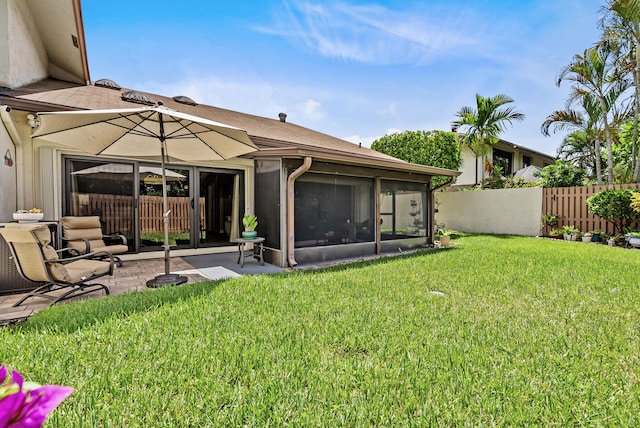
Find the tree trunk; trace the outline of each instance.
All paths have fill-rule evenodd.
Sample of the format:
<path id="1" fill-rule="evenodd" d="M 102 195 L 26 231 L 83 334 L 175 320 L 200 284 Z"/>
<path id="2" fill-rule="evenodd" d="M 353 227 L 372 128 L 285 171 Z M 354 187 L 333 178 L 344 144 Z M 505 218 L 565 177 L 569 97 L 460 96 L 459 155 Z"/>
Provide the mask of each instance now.
<path id="1" fill-rule="evenodd" d="M 609 126 L 607 115 L 607 104 L 605 98 L 599 95 L 600 104 L 603 115 L 603 122 L 605 131 L 607 151 L 607 180 L 609 185 L 614 185 L 613 168 L 613 158 L 612 143 Z"/>
<path id="2" fill-rule="evenodd" d="M 603 182 L 602 178 L 601 161 L 601 147 L 600 142 L 596 137 L 594 150 L 595 152 L 595 168 L 597 184 L 602 186 Z"/>
<path id="3" fill-rule="evenodd" d="M 633 77 L 635 88 L 635 101 L 633 135 L 633 150 L 634 148 L 632 163 L 634 164 L 633 177 L 633 182 L 640 182 L 640 151 L 638 147 L 638 116 L 640 113 L 640 46 L 635 45 L 635 65 L 633 73 Z"/>

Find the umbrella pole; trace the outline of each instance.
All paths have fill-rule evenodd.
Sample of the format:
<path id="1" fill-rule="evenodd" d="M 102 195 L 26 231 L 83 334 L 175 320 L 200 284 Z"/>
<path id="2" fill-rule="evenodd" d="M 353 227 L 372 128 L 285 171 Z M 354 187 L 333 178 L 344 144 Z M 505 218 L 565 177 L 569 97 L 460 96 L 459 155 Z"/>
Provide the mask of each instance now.
<path id="1" fill-rule="evenodd" d="M 169 231 L 169 219 L 170 211 L 168 208 L 168 202 L 166 178 L 165 157 L 165 145 L 164 138 L 161 136 L 161 158 L 162 180 L 163 210 L 164 242 L 164 255 L 165 273 L 157 276 L 146 283 L 147 287 L 155 288 L 166 285 L 179 285 L 188 281 L 187 277 L 170 273 L 170 254 Z M 162 119 L 162 115 L 160 115 L 160 126 L 161 134 L 164 133 Z"/>

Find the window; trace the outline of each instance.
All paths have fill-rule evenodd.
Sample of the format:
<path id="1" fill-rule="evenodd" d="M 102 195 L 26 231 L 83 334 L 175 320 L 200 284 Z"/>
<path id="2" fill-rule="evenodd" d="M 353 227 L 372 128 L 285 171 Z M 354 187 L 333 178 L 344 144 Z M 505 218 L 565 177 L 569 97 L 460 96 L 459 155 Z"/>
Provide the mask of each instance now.
<path id="1" fill-rule="evenodd" d="M 425 184 L 382 180 L 381 186 L 381 240 L 388 240 L 406 238 L 423 237 L 427 237 L 427 218 L 426 213 L 428 208 L 426 187 Z"/>
<path id="2" fill-rule="evenodd" d="M 503 171 L 502 174 L 503 176 L 507 176 L 513 173 L 512 166 L 512 153 L 497 149 L 493 148 L 493 165 L 501 167 Z"/>
<path id="3" fill-rule="evenodd" d="M 522 168 L 525 168 L 531 165 L 532 165 L 532 158 L 529 156 L 523 155 L 522 159 Z"/>
<path id="4" fill-rule="evenodd" d="M 336 245 L 357 242 L 370 242 L 374 240 L 374 213 L 373 180 L 369 179 L 341 176 L 331 176 L 313 173 L 306 173 L 295 182 L 295 248 L 328 245 Z"/>
<path id="5" fill-rule="evenodd" d="M 128 243 L 132 247 L 134 234 L 134 183 L 133 179 L 134 165 L 130 163 L 108 162 L 73 159 L 66 159 L 66 203 L 64 215 L 79 216 L 100 216 L 104 234 L 120 233 L 128 237 Z"/>

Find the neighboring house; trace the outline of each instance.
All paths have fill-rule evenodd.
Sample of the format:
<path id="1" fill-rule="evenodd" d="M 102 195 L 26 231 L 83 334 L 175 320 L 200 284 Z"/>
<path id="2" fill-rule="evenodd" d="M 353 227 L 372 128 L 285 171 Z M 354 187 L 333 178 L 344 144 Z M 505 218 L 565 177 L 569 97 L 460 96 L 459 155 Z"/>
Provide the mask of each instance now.
<path id="1" fill-rule="evenodd" d="M 129 239 L 130 252 L 154 257 L 161 248 L 158 236 L 161 231 L 158 179 L 150 171 L 159 166 L 158 159 L 112 158 L 90 155 L 29 137 L 37 125 L 36 112 L 87 109 L 125 108 L 162 101 L 167 107 L 244 129 L 260 150 L 245 156 L 223 161 L 169 162 L 169 196 L 172 212 L 170 230 L 177 249 L 173 255 L 235 251 L 234 238 L 238 236 L 243 213 L 255 213 L 259 218 L 258 232 L 265 237 L 265 260 L 280 266 L 373 254 L 433 244 L 433 176 L 456 177 L 460 172 L 408 163 L 334 137 L 287 122 L 283 113 L 272 119 L 195 103 L 185 96 L 168 96 L 130 91 L 107 79 L 92 82 L 89 75 L 79 0 L 0 0 L 0 39 L 9 42 L 0 46 L 0 149 L 6 161 L 0 167 L 0 222 L 9 222 L 16 209 L 42 208 L 48 220 L 57 220 L 66 215 L 100 215 L 106 233 L 124 233 Z"/>
<path id="2" fill-rule="evenodd" d="M 456 180 L 455 187 L 468 187 L 479 183 L 485 178 L 490 177 L 492 165 L 500 165 L 503 169 L 503 175 L 508 176 L 514 174 L 518 171 L 529 166 L 536 166 L 542 168 L 548 165 L 555 163 L 556 158 L 536 151 L 501 139 L 494 147 L 490 149 L 488 155 L 476 158 L 475 155 L 466 144 L 461 147 L 462 163 L 460 168 L 461 174 Z"/>

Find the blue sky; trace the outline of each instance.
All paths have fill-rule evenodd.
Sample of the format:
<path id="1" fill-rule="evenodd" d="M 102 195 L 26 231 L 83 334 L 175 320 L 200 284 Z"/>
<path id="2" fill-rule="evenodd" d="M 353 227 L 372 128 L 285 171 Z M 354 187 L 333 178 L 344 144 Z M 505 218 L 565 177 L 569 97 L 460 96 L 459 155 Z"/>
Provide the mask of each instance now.
<path id="1" fill-rule="evenodd" d="M 83 0 L 82 5 L 91 79 L 110 78 L 125 87 L 171 96 L 187 95 L 201 103 L 277 119 L 279 111 L 287 113 L 290 122 L 368 146 L 375 139 L 392 131 L 448 129 L 460 107 L 474 104 L 476 92 L 484 96 L 508 94 L 526 117 L 502 135 L 503 139 L 554 155 L 563 135 L 544 137 L 538 129 L 550 112 L 563 108 L 569 88 L 565 82 L 559 89 L 555 83 L 558 70 L 599 38 L 597 23 L 604 0 L 510 0 L 330 1 L 267 0 L 227 1 L 179 1 Z"/>

